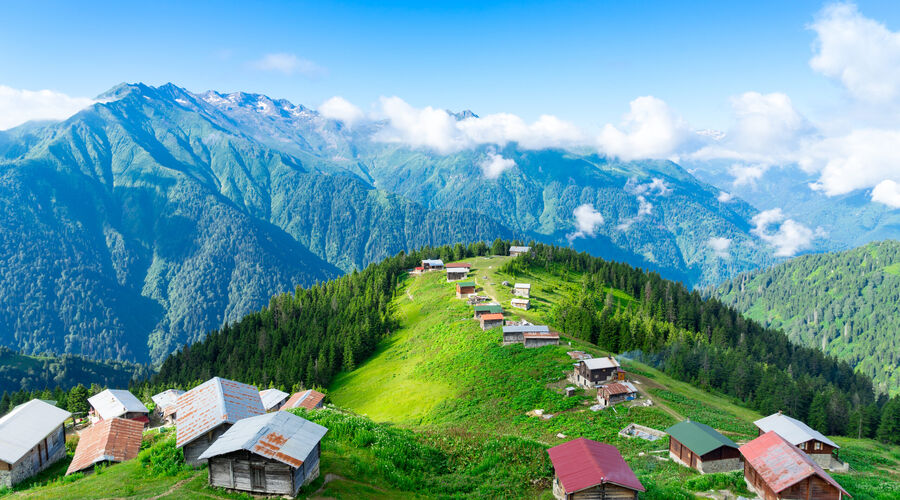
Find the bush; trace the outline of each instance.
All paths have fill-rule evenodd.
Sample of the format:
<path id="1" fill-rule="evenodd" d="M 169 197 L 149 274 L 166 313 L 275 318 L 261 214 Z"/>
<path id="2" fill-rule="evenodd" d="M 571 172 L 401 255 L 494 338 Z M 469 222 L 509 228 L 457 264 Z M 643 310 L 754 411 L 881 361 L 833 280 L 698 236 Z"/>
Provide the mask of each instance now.
<path id="1" fill-rule="evenodd" d="M 145 468 L 147 475 L 151 477 L 174 476 L 180 472 L 188 468 L 184 460 L 183 450 L 175 446 L 175 441 L 174 437 L 169 437 L 144 450 L 139 453 L 138 459 Z"/>

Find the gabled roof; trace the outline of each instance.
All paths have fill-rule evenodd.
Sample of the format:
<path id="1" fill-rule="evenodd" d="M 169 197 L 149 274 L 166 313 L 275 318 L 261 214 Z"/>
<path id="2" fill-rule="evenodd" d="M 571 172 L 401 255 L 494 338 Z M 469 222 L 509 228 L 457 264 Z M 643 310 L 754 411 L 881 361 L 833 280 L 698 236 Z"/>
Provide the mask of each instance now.
<path id="1" fill-rule="evenodd" d="M 574 493 L 604 483 L 611 483 L 639 491 L 646 491 L 615 446 L 584 438 L 579 438 L 551 448 L 548 452 L 558 478 L 566 493 Z"/>
<path id="2" fill-rule="evenodd" d="M 157 407 L 164 410 L 168 407 L 177 403 L 177 399 L 186 392 L 178 389 L 168 389 L 151 397 L 151 399 Z"/>
<path id="3" fill-rule="evenodd" d="M 272 413 L 243 419 L 235 424 L 217 439 L 199 458 L 206 459 L 240 450 L 246 450 L 261 456 L 279 461 L 294 468 L 299 467 L 328 431 L 325 427 L 284 411 L 278 411 Z"/>
<path id="4" fill-rule="evenodd" d="M 706 454 L 723 446 L 736 449 L 738 448 L 737 444 L 711 427 L 702 423 L 686 420 L 674 425 L 665 430 L 667 433 L 696 454 L 701 456 Z"/>
<path id="5" fill-rule="evenodd" d="M 444 264 L 442 260 L 438 259 L 425 259 L 421 262 L 424 267 L 426 265 L 431 266 L 441 266 L 441 268 Z"/>
<path id="6" fill-rule="evenodd" d="M 268 411 L 287 399 L 290 395 L 283 391 L 273 388 L 271 389 L 266 389 L 259 392 L 260 398 L 264 408 Z"/>
<path id="7" fill-rule="evenodd" d="M 811 476 L 815 475 L 837 488 L 846 496 L 851 496 L 814 461 L 807 455 L 774 431 L 770 431 L 738 448 L 746 461 L 776 494 Z"/>
<path id="8" fill-rule="evenodd" d="M 284 409 L 299 408 L 315 409 L 325 397 L 325 394 L 314 390 L 309 390 L 305 391 L 301 391 L 293 394 L 284 405 Z"/>
<path id="9" fill-rule="evenodd" d="M 532 332 L 534 333 L 549 332 L 549 327 L 544 325 L 513 325 L 509 326 L 503 326 L 503 333 L 521 333 Z"/>
<path id="10" fill-rule="evenodd" d="M 467 267 L 447 267 L 445 268 L 447 273 L 467 273 L 469 272 L 469 268 Z"/>
<path id="11" fill-rule="evenodd" d="M 149 411 L 133 394 L 126 390 L 107 389 L 89 398 L 88 401 L 102 419 L 107 419 L 119 417 L 129 412 L 149 413 Z"/>
<path id="12" fill-rule="evenodd" d="M 471 264 L 463 262 L 455 262 L 453 263 L 448 263 L 446 266 L 449 268 L 471 268 Z"/>
<path id="13" fill-rule="evenodd" d="M 504 317 L 502 313 L 487 313 L 481 315 L 480 318 L 483 321 L 499 320 L 503 320 Z"/>
<path id="14" fill-rule="evenodd" d="M 524 338 L 559 338 L 559 334 L 555 332 L 551 332 L 547 331 L 548 332 L 524 332 L 523 335 Z"/>
<path id="15" fill-rule="evenodd" d="M 465 287 L 475 287 L 476 285 L 474 282 L 470 281 L 460 281 L 455 283 L 458 288 Z"/>
<path id="16" fill-rule="evenodd" d="M 584 363 L 589 370 L 601 369 L 619 367 L 620 365 L 616 359 L 610 356 L 601 357 L 580 360 Z"/>
<path id="17" fill-rule="evenodd" d="M 488 304 L 486 305 L 478 305 L 474 306 L 474 311 L 477 312 L 498 313 L 502 312 L 502 306 L 497 304 Z"/>
<path id="18" fill-rule="evenodd" d="M 40 442 L 71 417 L 71 413 L 37 399 L 33 399 L 14 408 L 6 415 L 0 418 L 0 460 L 9 464 L 14 464 L 24 456 Z"/>
<path id="19" fill-rule="evenodd" d="M 266 413 L 256 387 L 246 384 L 215 377 L 185 393 L 178 399 L 176 430 L 177 430 L 176 447 L 183 447 L 205 433 L 225 423 L 233 424 L 242 419 Z"/>
<path id="20" fill-rule="evenodd" d="M 789 442 L 795 446 L 801 443 L 814 439 L 827 444 L 835 448 L 840 448 L 838 445 L 821 433 L 811 428 L 804 423 L 779 412 L 775 414 L 765 417 L 754 422 L 755 425 L 764 432 L 772 431 L 776 432 Z"/>
<path id="21" fill-rule="evenodd" d="M 514 288 L 525 288 L 529 289 L 531 288 L 531 284 L 523 283 L 515 283 Z"/>
<path id="22" fill-rule="evenodd" d="M 511 246 L 509 250 L 511 252 L 526 252 L 530 251 L 530 247 L 528 246 Z"/>
<path id="23" fill-rule="evenodd" d="M 87 468 L 99 462 L 120 462 L 136 458 L 139 452 L 142 438 L 143 424 L 134 420 L 118 418 L 103 420 L 82 431 L 73 459 L 67 470 L 67 475 Z"/>
<path id="24" fill-rule="evenodd" d="M 616 382 L 605 385 L 601 387 L 606 390 L 608 394 L 613 395 L 634 393 L 638 391 L 630 382 Z"/>

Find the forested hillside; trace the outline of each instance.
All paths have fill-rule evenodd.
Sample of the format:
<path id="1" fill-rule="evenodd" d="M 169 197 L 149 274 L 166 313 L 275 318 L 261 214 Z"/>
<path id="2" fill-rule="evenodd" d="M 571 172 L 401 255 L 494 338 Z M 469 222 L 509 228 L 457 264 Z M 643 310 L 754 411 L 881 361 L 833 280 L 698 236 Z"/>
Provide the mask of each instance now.
<path id="1" fill-rule="evenodd" d="M 872 378 L 878 391 L 900 394 L 900 241 L 883 241 L 840 253 L 807 255 L 762 271 L 745 274 L 711 292 L 725 303 L 743 312 L 746 316 L 772 328 L 782 330 L 796 343 L 817 348 L 847 362 L 860 373 Z"/>
<path id="2" fill-rule="evenodd" d="M 89 385 L 94 383 L 110 387 L 127 387 L 132 380 L 146 378 L 150 373 L 149 367 L 122 362 L 99 362 L 72 355 L 54 356 L 29 356 L 20 354 L 0 346 L 0 392 L 31 391 L 51 389 L 58 387 L 67 390 L 79 384 Z"/>

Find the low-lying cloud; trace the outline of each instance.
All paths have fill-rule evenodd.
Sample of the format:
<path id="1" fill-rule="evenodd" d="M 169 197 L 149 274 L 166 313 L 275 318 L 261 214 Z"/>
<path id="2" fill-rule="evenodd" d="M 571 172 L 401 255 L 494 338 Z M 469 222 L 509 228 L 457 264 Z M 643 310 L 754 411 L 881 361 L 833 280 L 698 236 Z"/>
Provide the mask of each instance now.
<path id="1" fill-rule="evenodd" d="M 822 235 L 821 228 L 815 231 L 796 221 L 785 216 L 780 208 L 762 211 L 751 219 L 755 227 L 750 231 L 775 249 L 774 255 L 780 257 L 787 257 L 795 255 L 800 251 L 810 247 L 814 238 Z"/>
<path id="2" fill-rule="evenodd" d="M 364 112 L 358 107 L 347 100 L 339 96 L 335 96 L 323 102 L 319 107 L 318 111 L 323 117 L 340 121 L 349 126 L 351 126 L 357 122 L 363 120 L 365 116 Z"/>
<path id="3" fill-rule="evenodd" d="M 483 176 L 488 179 L 498 179 L 503 172 L 516 166 L 515 160 L 505 158 L 501 155 L 496 153 L 488 153 L 486 157 L 479 163 Z"/>
<path id="4" fill-rule="evenodd" d="M 72 97 L 62 93 L 50 90 L 41 90 L 37 91 L 18 89 L 0 85 L 0 130 L 5 130 L 33 120 L 63 120 L 94 103 L 93 99 L 78 97 Z"/>
<path id="5" fill-rule="evenodd" d="M 573 212 L 575 220 L 575 225 L 576 231 L 566 236 L 571 242 L 575 239 L 589 236 L 591 237 L 595 236 L 597 230 L 605 221 L 603 215 L 596 210 L 591 203 L 585 203 L 575 208 Z"/>
<path id="6" fill-rule="evenodd" d="M 733 241 L 729 238 L 721 237 L 711 237 L 707 243 L 713 251 L 714 255 L 720 258 L 725 259 L 730 258 L 729 250 Z"/>

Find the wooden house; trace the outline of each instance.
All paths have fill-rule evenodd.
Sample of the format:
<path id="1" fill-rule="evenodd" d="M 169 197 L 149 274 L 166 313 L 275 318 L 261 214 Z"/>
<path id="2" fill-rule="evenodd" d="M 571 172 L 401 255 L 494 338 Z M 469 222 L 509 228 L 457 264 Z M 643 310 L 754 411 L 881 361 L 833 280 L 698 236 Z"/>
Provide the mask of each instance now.
<path id="1" fill-rule="evenodd" d="M 474 319 L 479 319 L 480 316 L 484 314 L 502 314 L 503 312 L 502 306 L 498 304 L 486 304 L 484 305 L 478 305 L 474 306 Z"/>
<path id="2" fill-rule="evenodd" d="M 851 497 L 846 491 L 808 455 L 772 430 L 738 448 L 744 460 L 744 476 L 749 488 L 755 491 L 763 500 L 792 499 L 841 500 L 844 496 Z"/>
<path id="3" fill-rule="evenodd" d="M 530 253 L 531 249 L 529 246 L 511 246 L 509 250 L 509 255 L 512 257 L 516 257 Z"/>
<path id="4" fill-rule="evenodd" d="M 321 408 L 324 406 L 324 402 L 325 394 L 314 390 L 307 390 L 294 393 L 286 402 L 282 409 L 304 408 L 311 410 Z"/>
<path id="5" fill-rule="evenodd" d="M 503 344 L 506 345 L 517 343 L 526 344 L 526 335 L 545 335 L 549 338 L 555 335 L 558 344 L 558 334 L 551 333 L 548 326 L 542 325 L 533 325 L 527 324 L 525 325 L 509 325 L 503 327 Z"/>
<path id="6" fill-rule="evenodd" d="M 174 389 L 169 389 L 150 397 L 155 404 L 153 415 L 157 420 L 164 424 L 174 425 L 177 412 L 177 400 L 185 391 Z"/>
<path id="7" fill-rule="evenodd" d="M 821 433 L 809 427 L 804 423 L 779 412 L 754 422 L 758 429 L 758 436 L 773 430 L 789 442 L 807 454 L 822 467 L 829 470 L 847 470 L 847 465 L 837 458 L 838 445 Z"/>
<path id="8" fill-rule="evenodd" d="M 617 379 L 617 373 L 620 368 L 618 361 L 611 356 L 580 360 L 575 367 L 573 375 L 573 382 L 585 389 L 589 389 L 594 388 L 604 383 Z"/>
<path id="9" fill-rule="evenodd" d="M 89 417 L 92 423 L 114 418 L 121 418 L 139 421 L 145 425 L 149 425 L 149 410 L 133 394 L 126 390 L 120 390 L 107 389 L 87 399 L 90 406 Z"/>
<path id="10" fill-rule="evenodd" d="M 320 441 L 328 431 L 325 427 L 284 411 L 270 413 L 239 420 L 211 445 L 199 458 L 209 462 L 208 477 L 210 486 L 249 492 L 256 494 L 296 496 L 300 488 L 318 478 L 321 448 Z"/>
<path id="11" fill-rule="evenodd" d="M 140 450 L 143 432 L 143 424 L 139 421 L 120 418 L 114 418 L 101 421 L 82 431 L 72 461 L 67 470 L 66 475 L 92 468 L 98 464 L 106 464 L 122 462 L 136 458 Z"/>
<path id="12" fill-rule="evenodd" d="M 470 263 L 460 262 L 455 262 L 453 263 L 449 263 L 444 266 L 447 268 L 464 268 L 468 270 L 471 270 L 471 266 L 472 267 Z"/>
<path id="13" fill-rule="evenodd" d="M 64 423 L 72 414 L 42 400 L 34 399 L 15 407 L 0 419 L 0 489 L 11 488 L 20 482 L 35 475 L 66 456 Z"/>
<path id="14" fill-rule="evenodd" d="M 264 407 L 267 412 L 280 410 L 289 397 L 291 395 L 278 389 L 271 388 L 259 392 L 260 398 Z"/>
<path id="15" fill-rule="evenodd" d="M 486 314 L 482 314 L 479 318 L 479 320 L 482 330 L 490 330 L 490 329 L 503 326 L 504 317 L 502 313 L 490 313 Z"/>
<path id="16" fill-rule="evenodd" d="M 466 298 L 470 295 L 475 293 L 476 289 L 476 283 L 472 281 L 460 281 L 456 283 L 456 297 L 461 299 Z"/>
<path id="17" fill-rule="evenodd" d="M 438 259 L 426 259 L 421 261 L 421 266 L 424 272 L 425 271 L 440 270 L 444 269 L 444 264 L 442 260 Z"/>
<path id="18" fill-rule="evenodd" d="M 530 294 L 531 284 L 521 283 L 516 283 L 513 288 L 512 292 L 514 296 L 525 298 L 529 298 Z"/>
<path id="19" fill-rule="evenodd" d="M 549 331 L 545 332 L 523 332 L 523 346 L 526 348 L 536 348 L 551 345 L 559 345 L 559 333 Z"/>
<path id="20" fill-rule="evenodd" d="M 613 383 L 602 385 L 598 388 L 597 396 L 599 404 L 605 407 L 612 406 L 622 402 L 637 399 L 638 392 L 635 386 L 629 382 L 613 382 Z"/>
<path id="21" fill-rule="evenodd" d="M 524 310 L 528 310 L 530 307 L 530 300 L 525 298 L 513 298 L 510 303 L 512 307 Z"/>
<path id="22" fill-rule="evenodd" d="M 554 496 L 559 500 L 630 499 L 637 499 L 640 492 L 646 491 L 634 473 L 614 446 L 584 438 L 579 438 L 553 447 L 548 450 L 555 474 L 552 487 Z"/>
<path id="23" fill-rule="evenodd" d="M 689 420 L 685 420 L 667 428 L 666 432 L 669 436 L 669 455 L 675 461 L 695 469 L 703 474 L 739 470 L 743 468 L 742 458 L 737 444 L 714 429 L 707 425 Z"/>
<path id="24" fill-rule="evenodd" d="M 266 413 L 256 387 L 218 377 L 214 377 L 187 392 L 178 399 L 176 434 L 176 447 L 183 448 L 186 463 L 193 466 L 198 466 L 204 462 L 199 457 L 213 442 L 233 425 L 242 419 Z"/>
<path id="25" fill-rule="evenodd" d="M 446 267 L 446 278 L 448 282 L 451 282 L 463 280 L 467 278 L 469 272 L 468 268 L 460 268 Z"/>

